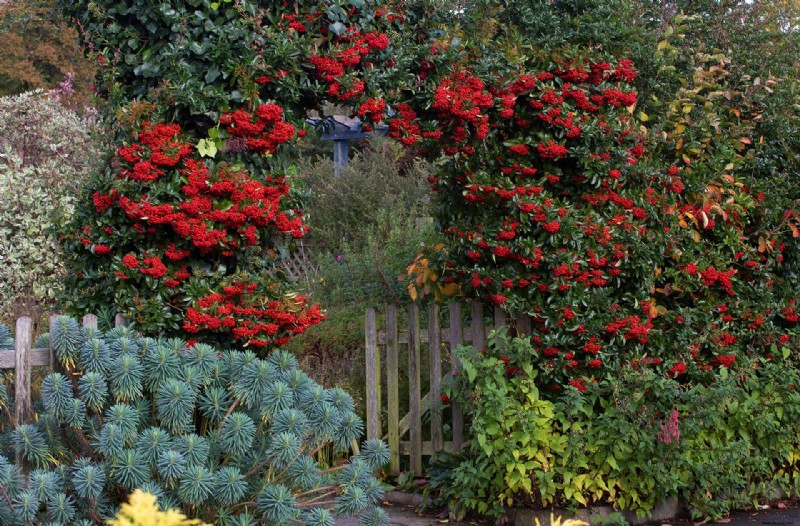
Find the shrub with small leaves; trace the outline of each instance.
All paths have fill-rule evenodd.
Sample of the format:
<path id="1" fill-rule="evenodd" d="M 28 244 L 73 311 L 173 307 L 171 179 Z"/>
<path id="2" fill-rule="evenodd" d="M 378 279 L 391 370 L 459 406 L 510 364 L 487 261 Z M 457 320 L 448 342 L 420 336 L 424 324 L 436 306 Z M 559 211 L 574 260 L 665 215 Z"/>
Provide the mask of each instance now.
<path id="1" fill-rule="evenodd" d="M 181 506 L 190 517 L 218 524 L 283 524 L 296 521 L 315 526 L 331 526 L 336 516 L 358 515 L 365 525 L 375 526 L 385 521 L 385 515 L 375 507 L 382 497 L 382 487 L 372 473 L 388 461 L 388 449 L 380 440 L 364 441 L 358 454 L 340 466 L 324 469 L 314 457 L 325 445 L 346 453 L 363 433 L 363 423 L 355 413 L 353 399 L 341 388 L 324 389 L 297 368 L 297 359 L 281 349 L 262 359 L 251 352 L 224 351 L 199 343 L 190 347 L 180 339 L 145 339 L 122 327 L 105 333 L 81 327 L 69 318 L 59 318 L 50 337 L 65 373 L 54 372 L 43 379 L 41 395 L 44 412 L 35 424 L 20 425 L 11 432 L 10 453 L 19 454 L 29 472 L 27 476 L 5 457 L 0 456 L 0 482 L 9 499 L 0 499 L 0 523 L 17 526 L 30 523 L 97 524 L 113 515 L 125 495 L 139 488 L 149 491 L 162 510 Z M 137 524 L 126 507 L 113 524 Z"/>

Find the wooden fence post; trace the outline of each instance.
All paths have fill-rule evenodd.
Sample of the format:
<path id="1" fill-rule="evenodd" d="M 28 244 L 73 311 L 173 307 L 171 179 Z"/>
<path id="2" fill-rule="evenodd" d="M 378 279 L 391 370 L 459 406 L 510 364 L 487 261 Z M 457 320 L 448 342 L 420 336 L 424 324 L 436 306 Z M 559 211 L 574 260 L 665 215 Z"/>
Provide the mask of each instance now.
<path id="1" fill-rule="evenodd" d="M 381 439 L 380 426 L 380 375 L 381 371 L 380 364 L 380 354 L 377 347 L 376 310 L 370 306 L 366 311 L 365 318 L 365 347 L 366 369 L 366 394 L 367 416 L 367 439 Z"/>
<path id="2" fill-rule="evenodd" d="M 59 372 L 60 370 L 58 359 L 54 347 L 53 349 L 52 338 L 50 338 L 48 346 L 50 359 L 50 368 L 52 372 Z M 54 332 L 54 328 L 58 318 L 59 318 L 59 315 L 51 315 L 48 320 L 49 322 L 49 333 L 51 336 Z"/>
<path id="3" fill-rule="evenodd" d="M 413 473 L 418 476 L 422 474 L 422 437 L 421 414 L 421 373 L 420 369 L 421 359 L 419 305 L 411 304 L 408 308 L 409 327 L 408 332 L 408 367 L 409 385 L 410 447 L 410 468 Z"/>
<path id="4" fill-rule="evenodd" d="M 483 304 L 478 301 L 472 301 L 471 312 L 472 322 L 471 331 L 472 343 L 479 353 L 481 351 L 486 347 L 486 333 L 484 325 L 484 319 Z"/>
<path id="5" fill-rule="evenodd" d="M 83 327 L 88 328 L 97 329 L 98 325 L 98 319 L 96 315 L 92 314 L 88 314 L 83 317 L 82 322 Z"/>
<path id="6" fill-rule="evenodd" d="M 494 321 L 493 325 L 495 329 L 499 329 L 507 326 L 507 321 L 505 312 L 500 306 L 496 305 L 493 310 Z"/>
<path id="7" fill-rule="evenodd" d="M 455 375 L 459 365 L 455 355 L 455 349 L 463 343 L 463 337 L 462 314 L 461 304 L 454 302 L 449 305 L 450 317 L 450 346 L 452 357 L 452 371 Z M 457 450 L 463 445 L 463 413 L 458 403 L 453 401 L 451 407 L 453 431 L 453 440 L 454 446 Z"/>
<path id="8" fill-rule="evenodd" d="M 442 374 L 441 367 L 441 337 L 440 308 L 434 301 L 429 304 L 428 316 L 429 320 L 428 329 L 428 336 L 430 367 L 430 386 L 429 395 L 431 414 L 431 439 L 432 453 L 444 449 L 444 437 L 442 425 L 442 414 L 440 409 L 441 385 Z"/>
<path id="9" fill-rule="evenodd" d="M 30 395 L 30 383 L 31 373 L 29 363 L 29 356 L 32 350 L 33 332 L 33 323 L 31 317 L 22 317 L 16 320 L 15 349 L 15 417 L 17 425 L 21 425 L 27 423 L 31 418 L 33 413 Z"/>
<path id="10" fill-rule="evenodd" d="M 400 471 L 399 396 L 399 353 L 398 312 L 397 305 L 387 303 L 386 308 L 386 374 L 388 430 L 388 444 L 390 451 L 390 475 L 398 475 Z"/>

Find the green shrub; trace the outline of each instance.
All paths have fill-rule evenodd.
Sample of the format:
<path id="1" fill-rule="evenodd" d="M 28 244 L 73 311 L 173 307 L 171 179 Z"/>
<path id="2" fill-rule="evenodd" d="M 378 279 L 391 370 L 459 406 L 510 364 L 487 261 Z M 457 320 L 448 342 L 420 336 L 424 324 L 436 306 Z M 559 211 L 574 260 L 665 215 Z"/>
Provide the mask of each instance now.
<path id="1" fill-rule="evenodd" d="M 44 311 L 53 309 L 65 270 L 62 252 L 55 229 L 69 220 L 74 209 L 77 187 L 102 155 L 102 143 L 96 140 L 98 133 L 96 114 L 90 110 L 80 115 L 40 91 L 0 99 L 0 194 L 3 198 L 0 202 L 0 318 L 10 319 L 16 315 L 27 314 L 36 317 Z"/>
<path id="2" fill-rule="evenodd" d="M 67 374 L 51 373 L 43 382 L 40 398 L 45 410 L 36 424 L 19 425 L 3 443 L 8 457 L 0 457 L 0 480 L 9 498 L 0 500 L 0 522 L 13 525 L 47 520 L 62 523 L 93 524 L 112 515 L 127 494 L 138 487 L 156 495 L 163 510 L 181 506 L 189 515 L 217 524 L 288 524 L 292 522 L 331 526 L 335 516 L 360 515 L 363 525 L 378 525 L 386 515 L 374 506 L 382 496 L 381 484 L 370 474 L 388 460 L 388 451 L 382 441 L 365 441 L 359 453 L 346 463 L 325 469 L 314 457 L 327 444 L 339 451 L 347 451 L 363 432 L 363 423 L 354 413 L 353 399 L 341 388 L 323 389 L 298 368 L 294 355 L 278 349 L 263 360 L 250 351 L 219 351 L 201 342 L 189 348 L 183 340 L 142 338 L 123 327 L 105 333 L 81 329 L 75 320 L 62 316 L 50 336 L 58 357 Z M 9 459 L 20 454 L 29 473 L 23 478 Z"/>
<path id="3" fill-rule="evenodd" d="M 519 505 L 574 507 L 608 503 L 620 510 L 634 510 L 641 516 L 669 497 L 687 498 L 694 517 L 718 518 L 734 509 L 774 498 L 776 489 L 791 493 L 800 487 L 800 374 L 791 360 L 753 361 L 745 374 L 730 374 L 722 368 L 712 384 L 683 386 L 646 368 L 629 367 L 601 378 L 582 393 L 574 385 L 558 396 L 539 391 L 538 370 L 540 360 L 529 340 L 494 335 L 484 355 L 465 345 L 456 351 L 463 368 L 449 394 L 468 410 L 470 441 L 461 454 L 439 458 L 430 477 L 443 503 L 448 503 L 460 513 L 475 511 L 497 516 L 504 514 L 504 506 Z"/>
<path id="4" fill-rule="evenodd" d="M 297 337 L 289 344 L 302 358 L 316 379 L 350 386 L 353 391 L 363 394 L 363 368 L 353 366 L 363 363 L 364 337 L 364 311 L 366 306 L 380 306 L 386 303 L 404 303 L 408 301 L 403 282 L 398 280 L 420 245 L 431 244 L 436 237 L 434 224 L 429 218 L 428 194 L 423 177 L 426 167 L 403 156 L 397 145 L 383 139 L 371 139 L 336 178 L 330 158 L 300 164 L 299 172 L 308 195 L 305 202 L 311 211 L 309 241 L 317 271 L 308 287 L 314 298 L 326 307 L 327 321 Z"/>
<path id="5" fill-rule="evenodd" d="M 298 168 L 301 180 L 309 194 L 305 201 L 309 209 L 313 211 L 309 219 L 311 229 L 310 238 L 317 250 L 338 255 L 345 246 L 358 253 L 366 248 L 371 234 L 377 229 L 386 229 L 387 218 L 378 216 L 377 212 L 382 211 L 399 219 L 428 216 L 429 193 L 424 177 L 428 168 L 425 164 L 412 158 L 394 142 L 381 138 L 366 140 L 361 151 L 352 156 L 348 164 L 341 168 L 339 177 L 334 176 L 333 162 L 329 157 L 301 162 Z"/>

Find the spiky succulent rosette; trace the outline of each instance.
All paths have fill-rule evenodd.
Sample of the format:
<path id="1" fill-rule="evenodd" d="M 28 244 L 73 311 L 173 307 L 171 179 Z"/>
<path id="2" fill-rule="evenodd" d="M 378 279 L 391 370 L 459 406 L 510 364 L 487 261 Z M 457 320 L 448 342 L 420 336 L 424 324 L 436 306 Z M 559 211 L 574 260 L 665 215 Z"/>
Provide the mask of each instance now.
<path id="1" fill-rule="evenodd" d="M 385 514 L 375 507 L 382 497 L 382 487 L 372 473 L 388 461 L 388 449 L 381 441 L 364 441 L 358 454 L 338 467 L 320 466 L 315 457 L 324 445 L 346 452 L 363 432 L 363 423 L 355 413 L 353 400 L 342 388 L 324 389 L 299 369 L 294 355 L 278 349 L 263 360 L 251 352 L 219 351 L 203 343 L 189 347 L 180 339 L 154 340 L 141 337 L 124 328 L 103 333 L 83 330 L 71 320 L 59 319 L 59 333 L 51 336 L 57 354 L 73 374 L 52 373 L 42 383 L 42 413 L 37 424 L 20 425 L 11 433 L 8 453 L 19 454 L 29 472 L 26 478 L 9 458 L 0 456 L 0 483 L 9 498 L 0 495 L 0 523 L 14 525 L 33 523 L 72 524 L 97 524 L 111 516 L 126 494 L 139 487 L 155 495 L 163 508 L 181 506 L 186 513 L 213 524 L 286 524 L 299 522 L 313 526 L 331 526 L 336 517 L 358 515 L 364 525 L 375 526 L 385 521 Z"/>

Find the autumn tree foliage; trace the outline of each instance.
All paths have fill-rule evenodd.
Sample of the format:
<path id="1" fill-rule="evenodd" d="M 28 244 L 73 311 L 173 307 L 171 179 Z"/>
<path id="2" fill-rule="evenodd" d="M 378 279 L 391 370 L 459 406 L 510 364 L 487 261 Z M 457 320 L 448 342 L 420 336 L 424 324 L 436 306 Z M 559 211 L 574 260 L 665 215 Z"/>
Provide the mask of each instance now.
<path id="1" fill-rule="evenodd" d="M 52 0 L 40 1 L 13 0 L 0 3 L 0 88 L 0 97 L 37 89 L 54 89 L 68 75 L 72 75 L 76 96 L 72 98 L 83 103 L 88 101 L 94 69 L 94 63 L 85 57 L 77 43 L 78 31 L 66 25 Z"/>

